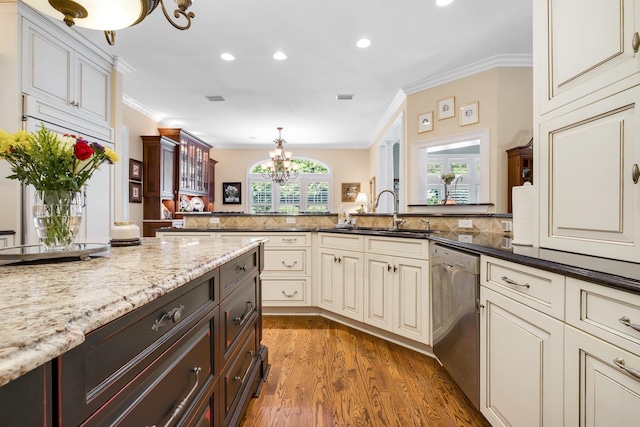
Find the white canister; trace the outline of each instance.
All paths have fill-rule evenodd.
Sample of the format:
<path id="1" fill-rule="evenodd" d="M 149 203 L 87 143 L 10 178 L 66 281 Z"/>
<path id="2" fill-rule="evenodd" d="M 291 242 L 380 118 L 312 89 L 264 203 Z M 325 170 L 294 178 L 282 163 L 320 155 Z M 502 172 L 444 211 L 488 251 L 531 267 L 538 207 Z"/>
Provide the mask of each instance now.
<path id="1" fill-rule="evenodd" d="M 113 226 L 110 231 L 110 235 L 112 240 L 132 240 L 140 238 L 140 229 L 137 225 L 132 222 L 128 221 L 122 221 L 118 222 L 115 222 Z"/>

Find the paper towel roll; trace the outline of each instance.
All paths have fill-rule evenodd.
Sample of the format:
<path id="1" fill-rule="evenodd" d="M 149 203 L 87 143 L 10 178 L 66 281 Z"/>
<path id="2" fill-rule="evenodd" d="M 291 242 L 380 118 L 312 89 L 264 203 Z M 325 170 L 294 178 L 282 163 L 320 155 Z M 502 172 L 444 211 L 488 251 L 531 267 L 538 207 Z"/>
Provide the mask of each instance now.
<path id="1" fill-rule="evenodd" d="M 513 239 L 511 244 L 518 245 L 533 245 L 534 221 L 534 216 L 537 211 L 536 200 L 534 190 L 534 186 L 527 182 L 522 186 L 516 186 L 512 188 Z"/>

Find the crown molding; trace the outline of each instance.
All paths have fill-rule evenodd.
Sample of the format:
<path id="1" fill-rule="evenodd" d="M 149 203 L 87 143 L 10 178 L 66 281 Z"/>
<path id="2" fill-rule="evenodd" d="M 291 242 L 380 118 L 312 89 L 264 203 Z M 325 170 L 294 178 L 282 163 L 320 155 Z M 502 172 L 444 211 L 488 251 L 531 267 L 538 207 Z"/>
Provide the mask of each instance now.
<path id="1" fill-rule="evenodd" d="M 122 94 L 122 100 L 123 104 L 128 106 L 132 108 L 155 121 L 158 122 L 159 125 L 163 123 L 163 117 L 152 111 L 126 94 Z"/>
<path id="2" fill-rule="evenodd" d="M 116 71 L 122 73 L 120 74 L 126 75 L 131 73 L 135 71 L 135 68 L 134 68 L 129 64 L 121 58 L 115 55 L 114 60 L 114 65 L 113 67 Z"/>
<path id="3" fill-rule="evenodd" d="M 400 89 L 407 95 L 409 95 L 447 83 L 492 69 L 502 67 L 533 67 L 533 57 L 529 54 L 513 54 L 509 55 L 497 55 L 485 59 L 453 70 L 433 77 L 426 78 L 404 86 Z"/>
<path id="4" fill-rule="evenodd" d="M 406 99 L 406 95 L 403 90 L 399 90 L 385 112 L 382 117 L 379 121 L 373 132 L 369 145 L 370 146 L 375 143 L 376 138 L 379 137 L 385 126 L 390 122 L 394 115 Z"/>

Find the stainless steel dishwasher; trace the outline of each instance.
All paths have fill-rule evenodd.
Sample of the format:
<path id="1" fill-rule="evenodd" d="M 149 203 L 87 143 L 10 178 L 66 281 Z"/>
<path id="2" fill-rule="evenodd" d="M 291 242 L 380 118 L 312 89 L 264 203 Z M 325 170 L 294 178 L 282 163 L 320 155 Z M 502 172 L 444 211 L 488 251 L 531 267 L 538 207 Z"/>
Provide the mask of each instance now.
<path id="1" fill-rule="evenodd" d="M 432 243 L 430 250 L 433 330 L 433 351 L 447 371 L 477 409 L 479 409 L 479 297 L 480 255 Z"/>

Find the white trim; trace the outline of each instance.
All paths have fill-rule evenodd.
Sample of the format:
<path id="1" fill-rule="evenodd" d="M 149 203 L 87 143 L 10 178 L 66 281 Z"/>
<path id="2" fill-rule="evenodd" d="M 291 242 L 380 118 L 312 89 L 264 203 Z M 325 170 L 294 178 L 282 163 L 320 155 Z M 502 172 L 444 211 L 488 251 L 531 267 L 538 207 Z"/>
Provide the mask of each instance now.
<path id="1" fill-rule="evenodd" d="M 407 95 L 413 94 L 428 89 L 438 86 L 492 69 L 502 67 L 533 67 L 533 58 L 531 54 L 512 54 L 508 55 L 497 55 L 485 59 L 453 70 L 434 77 L 429 77 L 409 84 L 402 87 L 402 91 Z"/>
<path id="2" fill-rule="evenodd" d="M 136 71 L 133 67 L 121 58 L 122 57 L 115 56 L 114 59 L 114 64 L 113 68 L 118 72 L 124 75 L 129 74 Z"/>
<path id="3" fill-rule="evenodd" d="M 144 115 L 161 124 L 163 118 L 162 116 L 150 110 L 146 107 L 138 102 L 134 99 L 123 93 L 122 100 L 123 104 L 128 106 L 134 109 Z"/>
<path id="4" fill-rule="evenodd" d="M 369 146 L 371 146 L 387 124 L 391 119 L 398 109 L 406 99 L 406 94 L 401 90 L 399 90 L 389 106 L 379 121 L 377 126 L 374 129 L 373 135 Z"/>

